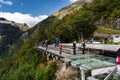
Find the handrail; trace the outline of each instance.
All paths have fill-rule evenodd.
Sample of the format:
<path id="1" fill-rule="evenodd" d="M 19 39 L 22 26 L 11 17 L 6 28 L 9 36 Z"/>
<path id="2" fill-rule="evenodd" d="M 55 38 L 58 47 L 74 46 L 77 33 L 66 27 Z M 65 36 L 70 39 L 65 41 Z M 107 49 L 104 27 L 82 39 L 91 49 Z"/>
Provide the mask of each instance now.
<path id="1" fill-rule="evenodd" d="M 112 71 L 106 76 L 104 80 L 109 80 L 110 76 L 117 70 L 117 67 L 114 67 L 116 68 L 112 70 L 114 71 Z"/>

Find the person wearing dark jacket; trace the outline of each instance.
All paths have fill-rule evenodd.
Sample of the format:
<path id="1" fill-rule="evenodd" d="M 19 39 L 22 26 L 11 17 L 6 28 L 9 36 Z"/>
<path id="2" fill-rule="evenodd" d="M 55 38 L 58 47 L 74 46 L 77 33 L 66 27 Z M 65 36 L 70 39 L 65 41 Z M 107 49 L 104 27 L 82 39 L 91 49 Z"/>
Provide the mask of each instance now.
<path id="1" fill-rule="evenodd" d="M 76 41 L 74 41 L 73 44 L 73 53 L 75 56 L 76 52 Z"/>
<path id="2" fill-rule="evenodd" d="M 85 52 L 85 48 L 86 46 L 85 42 L 86 41 L 82 42 L 81 49 L 82 47 L 82 54 L 86 53 Z"/>

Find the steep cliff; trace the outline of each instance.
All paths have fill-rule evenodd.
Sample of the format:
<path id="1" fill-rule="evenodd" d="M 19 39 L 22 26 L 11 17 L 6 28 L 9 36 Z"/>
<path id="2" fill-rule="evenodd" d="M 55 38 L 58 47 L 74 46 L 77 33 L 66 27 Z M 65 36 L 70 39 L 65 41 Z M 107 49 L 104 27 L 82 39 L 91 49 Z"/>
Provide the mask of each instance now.
<path id="1" fill-rule="evenodd" d="M 1 53 L 9 47 L 17 40 L 19 39 L 28 28 L 29 27 L 25 24 L 16 23 L 12 21 L 9 21 L 3 18 L 0 18 L 0 53 Z"/>

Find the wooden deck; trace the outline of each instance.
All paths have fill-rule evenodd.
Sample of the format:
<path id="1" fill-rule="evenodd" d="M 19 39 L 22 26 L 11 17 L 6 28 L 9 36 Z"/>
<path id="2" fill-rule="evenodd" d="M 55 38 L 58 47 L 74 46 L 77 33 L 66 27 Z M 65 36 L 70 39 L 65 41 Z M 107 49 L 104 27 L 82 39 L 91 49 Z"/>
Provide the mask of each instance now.
<path id="1" fill-rule="evenodd" d="M 40 50 L 42 50 L 50 53 L 58 56 L 64 58 L 69 57 L 78 56 L 82 55 L 82 51 L 79 50 L 79 52 L 77 49 L 76 54 L 75 56 L 73 53 L 73 49 L 67 48 L 62 48 L 62 53 L 60 55 L 60 51 L 58 47 L 51 46 L 50 45 L 46 51 L 46 48 L 41 46 L 37 46 L 36 48 Z M 87 53 L 87 52 L 86 51 L 86 53 Z"/>
<path id="2" fill-rule="evenodd" d="M 36 46 L 36 47 L 38 50 L 42 50 L 46 52 L 48 52 L 52 54 L 56 55 L 63 58 L 70 57 L 78 56 L 83 55 L 81 50 L 80 47 L 81 44 L 78 44 L 77 42 L 76 47 L 76 55 L 73 54 L 73 52 L 72 43 L 68 43 L 70 44 L 63 44 L 62 53 L 63 54 L 59 54 L 60 51 L 58 47 L 54 47 L 54 45 L 49 45 L 47 51 L 45 47 L 40 46 Z M 108 51 L 114 53 L 117 51 L 118 47 L 118 45 L 114 45 L 100 44 L 86 44 L 86 47 L 87 51 L 86 49 L 85 54 L 89 54 L 89 49 L 98 50 L 104 51 Z"/>
<path id="3" fill-rule="evenodd" d="M 110 44 L 112 45 L 108 44 L 86 44 L 86 48 L 94 49 L 99 50 L 114 51 L 115 53 L 119 47 L 117 46 L 119 45 Z M 72 48 L 72 43 L 69 43 L 65 44 L 62 45 L 66 46 L 71 46 Z M 77 43 L 76 46 L 79 47 L 82 45 L 79 43 Z"/>

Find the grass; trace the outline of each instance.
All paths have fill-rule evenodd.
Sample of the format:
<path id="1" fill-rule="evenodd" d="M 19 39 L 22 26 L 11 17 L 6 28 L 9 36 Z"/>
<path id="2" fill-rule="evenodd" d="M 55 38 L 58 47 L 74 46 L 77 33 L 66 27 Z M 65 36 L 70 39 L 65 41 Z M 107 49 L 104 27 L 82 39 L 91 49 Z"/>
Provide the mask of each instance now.
<path id="1" fill-rule="evenodd" d="M 120 34 L 120 30 L 116 30 L 112 29 L 108 28 L 110 29 L 106 28 L 100 27 L 95 31 L 99 33 L 112 34 Z"/>

